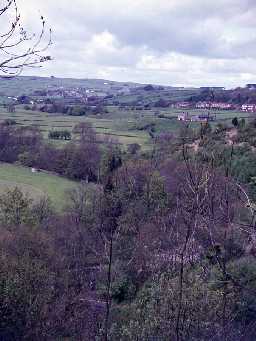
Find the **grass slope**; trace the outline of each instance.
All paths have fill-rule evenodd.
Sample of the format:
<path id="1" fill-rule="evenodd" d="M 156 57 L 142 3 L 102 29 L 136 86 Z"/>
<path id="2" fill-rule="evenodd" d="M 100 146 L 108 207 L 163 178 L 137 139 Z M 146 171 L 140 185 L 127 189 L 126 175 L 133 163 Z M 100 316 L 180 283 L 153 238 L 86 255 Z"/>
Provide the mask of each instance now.
<path id="1" fill-rule="evenodd" d="M 120 86 L 129 85 L 129 87 L 134 87 L 138 84 L 129 82 L 120 82 L 112 81 L 101 79 L 83 79 L 61 78 L 42 77 L 24 76 L 18 76 L 20 77 L 8 78 L 9 79 L 0 78 L 0 95 L 3 94 L 6 96 L 19 96 L 24 94 L 29 95 L 33 94 L 34 90 L 43 90 L 49 87 L 81 88 L 90 88 L 97 89 L 103 91 L 111 91 L 113 87 Z"/>
<path id="2" fill-rule="evenodd" d="M 75 187 L 76 183 L 68 180 L 64 178 L 54 175 L 42 172 L 36 173 L 32 173 L 30 169 L 20 166 L 0 163 L 0 191 L 3 191 L 8 188 L 14 188 L 15 186 L 19 187 L 22 191 L 30 196 L 35 199 L 39 197 L 44 195 L 48 196 L 51 200 L 55 208 L 59 211 L 65 208 L 66 199 L 65 195 L 67 191 Z"/>
<path id="3" fill-rule="evenodd" d="M 154 123 L 155 133 L 170 132 L 174 133 L 178 131 L 183 124 L 177 121 L 177 117 L 182 110 L 170 108 L 166 109 L 162 108 L 158 110 L 154 109 L 150 110 L 121 110 L 117 107 L 113 106 L 108 106 L 108 113 L 103 115 L 79 116 L 71 116 L 60 114 L 52 114 L 36 111 L 28 111 L 24 110 L 23 106 L 18 106 L 15 113 L 7 113 L 5 108 L 0 108 L 0 122 L 10 118 L 16 121 L 20 126 L 36 126 L 43 134 L 45 139 L 48 139 L 48 133 L 52 130 L 61 130 L 66 129 L 72 132 L 75 125 L 81 122 L 90 122 L 95 129 L 98 135 L 112 140 L 125 146 L 134 143 L 138 143 L 144 151 L 150 148 L 152 141 L 147 130 L 140 128 Z M 254 116 L 247 113 L 232 111 L 216 111 L 216 121 L 212 124 L 224 123 L 230 126 L 233 118 L 235 117 L 247 119 Z M 202 110 L 189 110 L 190 114 L 196 115 L 206 112 Z M 192 125 L 199 127 L 199 122 Z M 56 141 L 61 146 L 64 142 Z M 158 116 L 162 113 L 162 117 Z"/>
<path id="4" fill-rule="evenodd" d="M 36 111 L 27 111 L 22 108 L 22 106 L 18 106 L 15 113 L 8 113 L 4 108 L 0 108 L 0 121 L 3 121 L 7 119 L 14 119 L 19 125 L 26 126 L 37 126 L 47 140 L 48 134 L 50 130 L 66 129 L 72 131 L 75 125 L 81 122 L 88 122 L 92 124 L 98 134 L 115 140 L 120 143 L 127 145 L 133 143 L 138 143 L 143 146 L 149 142 L 149 136 L 146 132 L 134 130 L 130 130 L 131 123 L 128 122 L 136 123 L 137 118 L 130 114 L 129 116 L 122 114 L 121 115 L 117 112 L 111 112 L 110 114 L 103 117 L 93 116 L 70 116 L 59 114 L 52 114 Z"/>

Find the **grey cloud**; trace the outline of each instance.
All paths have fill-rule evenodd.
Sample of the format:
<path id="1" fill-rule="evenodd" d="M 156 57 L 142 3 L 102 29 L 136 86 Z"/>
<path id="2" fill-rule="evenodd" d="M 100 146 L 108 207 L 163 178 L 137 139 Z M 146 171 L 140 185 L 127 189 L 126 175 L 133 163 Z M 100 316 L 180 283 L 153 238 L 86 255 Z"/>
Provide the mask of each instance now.
<path id="1" fill-rule="evenodd" d="M 107 30 L 116 36 L 122 45 L 126 45 L 139 47 L 146 46 L 156 52 L 164 53 L 172 51 L 197 56 L 205 56 L 209 58 L 221 58 L 225 57 L 234 58 L 247 57 L 247 51 L 243 49 L 243 44 L 234 42 L 231 43 L 225 39 L 225 32 L 227 28 L 242 29 L 244 24 L 239 22 L 246 14 L 251 13 L 251 31 L 255 30 L 254 20 L 256 13 L 255 2 L 248 0 L 219 0 L 213 1 L 197 0 L 169 1 L 170 6 L 166 0 L 154 1 L 139 1 L 142 5 L 137 7 L 137 12 L 133 11 L 133 0 L 120 2 L 114 1 L 109 1 L 107 7 L 104 1 L 95 0 L 94 5 L 87 0 L 74 0 L 70 5 L 70 1 L 63 0 L 59 2 L 45 2 L 44 7 L 47 13 L 47 3 L 48 7 L 49 19 L 53 23 L 55 33 L 60 40 L 66 41 L 70 39 L 81 40 L 87 39 L 91 33 L 99 33 Z M 158 10 L 159 2 L 165 4 L 162 10 Z M 248 19 L 245 24 L 248 26 Z"/>
<path id="2" fill-rule="evenodd" d="M 248 68 L 247 64 L 240 61 L 244 59 L 256 60 L 256 32 L 255 28 L 256 0 L 217 0 L 213 1 L 199 0 L 111 0 L 107 2 L 103 0 L 63 0 L 59 1 L 45 0 L 37 0 L 37 6 L 46 17 L 54 31 L 54 45 L 51 51 L 56 60 L 43 72 L 53 72 L 79 76 L 79 70 L 84 73 L 97 75 L 104 72 L 120 79 L 125 76 L 129 80 L 145 81 L 164 82 L 185 84 L 184 73 L 180 70 L 186 70 L 192 83 L 198 84 L 201 78 L 201 85 L 209 76 L 209 81 L 219 83 L 232 84 L 247 81 L 243 78 L 245 73 L 252 81 L 255 76 L 255 68 Z M 30 27 L 34 27 L 36 21 L 35 14 L 34 0 L 18 0 L 23 4 L 24 18 Z M 92 40 L 105 32 L 109 32 L 115 40 L 111 48 L 100 46 Z M 138 67 L 145 56 L 153 56 L 159 65 L 158 70 L 146 65 Z M 178 59 L 170 72 L 164 62 L 171 53 L 178 55 L 187 57 Z"/>

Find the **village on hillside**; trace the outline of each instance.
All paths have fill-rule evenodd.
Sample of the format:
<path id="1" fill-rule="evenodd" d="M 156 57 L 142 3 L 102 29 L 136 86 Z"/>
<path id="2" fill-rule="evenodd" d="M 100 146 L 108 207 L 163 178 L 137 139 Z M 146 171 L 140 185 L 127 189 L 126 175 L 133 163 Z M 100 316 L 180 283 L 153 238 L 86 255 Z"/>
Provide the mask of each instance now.
<path id="1" fill-rule="evenodd" d="M 8 112 L 14 112 L 17 105 L 23 105 L 26 110 L 30 110 L 53 113 L 59 113 L 79 115 L 84 115 L 88 112 L 97 114 L 106 112 L 108 107 L 113 106 L 117 108 L 121 111 L 129 111 L 152 110 L 164 109 L 177 110 L 177 119 L 180 121 L 214 121 L 216 117 L 214 112 L 223 111 L 232 111 L 250 113 L 256 113 L 256 85 L 252 84 L 247 84 L 246 88 L 239 88 L 232 90 L 226 90 L 221 87 L 183 88 L 178 87 L 146 85 L 131 83 L 122 83 L 100 80 L 95 81 L 85 80 L 78 81 L 57 79 L 53 77 L 48 78 L 27 77 L 23 77 L 16 80 L 10 79 L 1 80 L 3 87 L 0 94 L 0 105 L 6 107 Z M 19 86 L 25 79 L 29 88 L 23 87 L 22 94 Z M 193 109 L 193 114 L 187 113 Z M 19 93 L 14 90 L 19 88 Z M 186 113 L 180 113 L 181 110 Z M 198 110 L 198 114 L 194 113 Z"/>

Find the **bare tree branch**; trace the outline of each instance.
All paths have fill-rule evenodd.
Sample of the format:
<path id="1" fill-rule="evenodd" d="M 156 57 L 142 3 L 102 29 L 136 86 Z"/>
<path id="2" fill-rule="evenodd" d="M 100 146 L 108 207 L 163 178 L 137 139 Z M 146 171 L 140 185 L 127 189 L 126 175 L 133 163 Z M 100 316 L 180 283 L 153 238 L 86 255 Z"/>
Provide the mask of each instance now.
<path id="1" fill-rule="evenodd" d="M 52 29 L 46 30 L 46 22 L 43 16 L 40 17 L 41 30 L 38 36 L 35 34 L 30 35 L 23 27 L 21 21 L 21 16 L 18 9 L 17 0 L 6 0 L 4 5 L 0 6 L 0 19 L 4 22 L 8 21 L 8 26 L 5 32 L 1 32 L 0 37 L 0 75 L 10 77 L 19 75 L 25 67 L 41 67 L 41 64 L 52 59 L 50 56 L 45 54 L 46 51 L 52 43 Z"/>

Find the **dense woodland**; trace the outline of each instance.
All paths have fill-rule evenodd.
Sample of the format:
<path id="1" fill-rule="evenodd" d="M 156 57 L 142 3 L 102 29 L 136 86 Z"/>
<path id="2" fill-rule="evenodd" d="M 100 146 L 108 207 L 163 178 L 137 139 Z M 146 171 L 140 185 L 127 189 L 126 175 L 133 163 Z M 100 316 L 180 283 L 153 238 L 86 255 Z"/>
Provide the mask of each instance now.
<path id="1" fill-rule="evenodd" d="M 52 172 L 77 180 L 77 188 L 66 194 L 66 209 L 62 214 L 55 212 L 52 204 L 46 197 L 35 201 L 16 188 L 0 195 L 1 252 L 0 257 L 0 340 L 182 340 L 255 340 L 256 311 L 255 212 L 255 183 L 256 175 L 255 152 L 255 122 L 246 123 L 240 120 L 233 120 L 234 128 L 228 128 L 223 125 L 211 126 L 206 124 L 195 130 L 185 125 L 178 135 L 163 134 L 155 138 L 153 150 L 144 153 L 134 146 L 125 151 L 110 140 L 99 141 L 93 128 L 86 123 L 75 127 L 80 139 L 60 147 L 45 143 L 38 129 L 20 127 L 5 121 L 0 127 L 0 161 L 21 164 Z"/>
<path id="2" fill-rule="evenodd" d="M 189 100 L 193 102 L 204 101 L 212 101 L 228 103 L 236 104 L 251 103 L 255 103 L 256 101 L 256 93 L 255 88 L 251 89 L 247 87 L 243 87 L 245 88 L 240 87 L 233 89 L 228 90 L 220 89 L 217 90 L 213 88 L 209 88 L 201 89 L 200 93 L 196 95 L 192 96 L 191 96 Z"/>
<path id="3" fill-rule="evenodd" d="M 256 337 L 256 157 L 256 121 L 250 116 L 248 120 L 233 117 L 232 128 L 219 123 L 211 125 L 207 122 L 194 126 L 184 123 L 176 133 L 159 133 L 151 122 L 139 123 L 137 129 L 148 131 L 151 141 L 150 148 L 144 149 L 137 143 L 128 144 L 128 148 L 109 138 L 100 138 L 89 123 L 80 123 L 72 130 L 50 130 L 47 141 L 37 127 L 18 124 L 12 117 L 0 123 L 0 162 L 23 165 L 34 170 L 52 173 L 74 180 L 77 186 L 65 194 L 66 208 L 60 213 L 53 204 L 46 196 L 29 197 L 21 188 L 16 187 L 0 192 L 0 340 L 55 341 L 209 341 L 254 341 Z M 177 102 L 186 100 L 194 104 L 200 101 L 220 101 L 236 104 L 255 103 L 256 97 L 255 85 L 243 89 L 227 90 L 206 88 L 186 90 L 180 96 L 181 90 L 148 85 L 140 86 L 128 83 L 112 92 L 117 85 L 104 83 L 110 91 L 105 95 L 84 97 L 77 91 L 71 100 L 60 85 L 62 101 L 46 98 L 53 90 L 31 87 L 37 100 L 28 93 L 12 98 L 8 92 L 0 95 L 12 100 L 6 104 L 9 113 L 14 113 L 16 104 L 26 105 L 25 109 L 79 116 L 107 113 L 107 106 L 115 105 L 120 110 L 129 106 L 138 110 L 149 110 L 153 108 L 165 108 Z M 42 15 L 39 20 L 42 28 L 38 35 L 29 33 L 23 27 L 17 1 L 7 0 L 0 10 L 0 19 L 7 14 L 7 20 L 0 37 L 0 73 L 6 82 L 22 80 L 15 78 L 24 68 L 38 66 L 52 59 L 45 53 L 52 43 L 51 34 Z M 122 95 L 129 88 L 130 98 Z M 53 140 L 64 140 L 62 145 Z M 18 83 L 19 92 L 24 90 Z"/>

